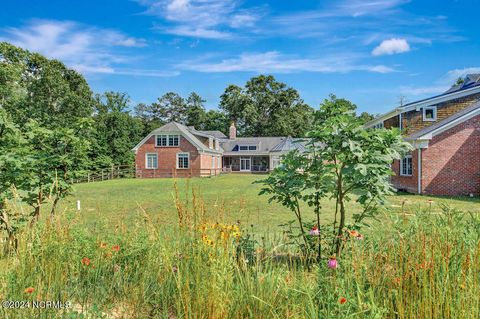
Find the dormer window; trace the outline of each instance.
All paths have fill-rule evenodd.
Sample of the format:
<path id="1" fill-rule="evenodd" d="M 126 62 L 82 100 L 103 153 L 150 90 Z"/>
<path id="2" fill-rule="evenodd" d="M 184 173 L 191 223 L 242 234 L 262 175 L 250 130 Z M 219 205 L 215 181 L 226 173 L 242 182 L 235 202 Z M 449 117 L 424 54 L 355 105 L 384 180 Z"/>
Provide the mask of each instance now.
<path id="1" fill-rule="evenodd" d="M 208 140 L 209 144 L 209 148 L 212 149 L 213 149 L 214 145 L 213 146 L 214 142 L 212 137 L 209 137 L 209 142 Z"/>
<path id="2" fill-rule="evenodd" d="M 435 106 L 431 106 L 427 107 L 424 107 L 423 110 L 423 121 L 436 121 L 437 119 L 437 107 Z"/>
<path id="3" fill-rule="evenodd" d="M 384 122 L 383 121 L 376 124 L 373 125 L 373 129 L 380 129 L 384 128 Z"/>
<path id="4" fill-rule="evenodd" d="M 239 151 L 255 151 L 257 150 L 257 146 L 255 145 L 239 145 Z"/>

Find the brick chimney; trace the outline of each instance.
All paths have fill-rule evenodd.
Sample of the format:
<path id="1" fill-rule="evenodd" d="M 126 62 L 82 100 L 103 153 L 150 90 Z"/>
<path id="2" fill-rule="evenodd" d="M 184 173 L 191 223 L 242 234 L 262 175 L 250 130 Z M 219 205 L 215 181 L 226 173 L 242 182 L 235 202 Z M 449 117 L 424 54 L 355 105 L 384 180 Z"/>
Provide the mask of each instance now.
<path id="1" fill-rule="evenodd" d="M 231 125 L 229 129 L 229 139 L 236 139 L 237 131 L 236 126 L 235 128 L 235 123 L 232 121 Z"/>

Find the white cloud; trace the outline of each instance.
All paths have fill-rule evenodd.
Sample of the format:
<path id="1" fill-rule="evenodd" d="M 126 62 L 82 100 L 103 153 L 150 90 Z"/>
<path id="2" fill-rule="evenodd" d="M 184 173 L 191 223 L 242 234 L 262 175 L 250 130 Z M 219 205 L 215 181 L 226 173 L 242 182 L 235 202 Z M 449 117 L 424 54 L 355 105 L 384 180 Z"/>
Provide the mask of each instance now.
<path id="1" fill-rule="evenodd" d="M 466 76 L 468 74 L 476 74 L 480 73 L 480 67 L 466 67 L 468 68 L 450 70 L 444 77 L 445 79 L 450 81 L 451 82 L 452 82 L 458 79 L 458 78 Z"/>
<path id="2" fill-rule="evenodd" d="M 406 39 L 398 38 L 393 38 L 386 40 L 382 41 L 380 45 L 375 48 L 372 52 L 372 55 L 376 56 L 397 54 L 411 51 L 410 50 L 410 46 L 407 41 Z"/>
<path id="3" fill-rule="evenodd" d="M 142 5 L 147 7 L 146 13 L 160 17 L 168 23 L 156 28 L 165 33 L 190 37 L 214 39 L 222 39 L 231 38 L 233 34 L 230 29 L 253 27 L 255 23 L 261 16 L 260 10 L 255 10 L 251 9 L 247 10 L 239 8 L 239 2 L 236 0 L 136 0 Z"/>
<path id="4" fill-rule="evenodd" d="M 467 67 L 460 69 L 454 69 L 447 72 L 443 75 L 431 85 L 422 87 L 408 86 L 404 86 L 400 87 L 400 93 L 405 94 L 416 96 L 421 96 L 439 94 L 444 92 L 450 88 L 456 81 L 459 77 L 464 77 L 468 74 L 480 73 L 480 67 Z"/>
<path id="5" fill-rule="evenodd" d="M 42 20 L 33 20 L 21 28 L 7 28 L 0 31 L 0 40 L 5 41 L 34 52 L 38 52 L 48 57 L 60 60 L 70 67 L 84 74 L 92 73 L 107 74 L 133 74 L 148 76 L 170 76 L 162 72 L 139 70 L 125 70 L 121 68 L 130 62 L 126 56 L 120 55 L 117 51 L 122 48 L 129 48 L 142 47 L 146 45 L 145 40 L 131 37 L 115 30 L 97 28 L 70 21 Z"/>
<path id="6" fill-rule="evenodd" d="M 380 73 L 384 73 L 395 72 L 391 68 L 381 65 L 372 65 L 356 64 L 356 57 L 336 55 L 330 57 L 316 58 L 300 58 L 283 55 L 275 51 L 270 51 L 263 53 L 244 53 L 237 57 L 224 59 L 218 62 L 212 62 L 200 60 L 189 61 L 176 65 L 180 69 L 209 73 L 240 72 L 273 73 L 293 73 L 308 72 L 331 73 L 344 73 L 354 71 L 364 71 Z"/>

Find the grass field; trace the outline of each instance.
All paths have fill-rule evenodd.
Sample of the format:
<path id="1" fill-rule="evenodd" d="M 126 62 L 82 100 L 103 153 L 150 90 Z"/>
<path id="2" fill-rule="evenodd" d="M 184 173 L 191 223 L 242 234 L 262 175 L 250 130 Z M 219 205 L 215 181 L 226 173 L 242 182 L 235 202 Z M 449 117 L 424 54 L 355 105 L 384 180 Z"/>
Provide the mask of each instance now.
<path id="1" fill-rule="evenodd" d="M 145 210 L 153 219 L 165 224 L 176 224 L 177 218 L 174 200 L 174 179 L 123 179 L 102 182 L 79 184 L 75 185 L 75 194 L 63 202 L 62 209 L 67 210 L 75 210 L 77 200 L 81 200 L 81 219 L 88 225 L 95 225 L 100 222 L 110 225 L 115 225 L 121 222 L 128 224 L 139 218 Z M 177 179 L 180 198 L 184 201 L 188 197 L 192 198 L 192 189 L 196 191 L 198 197 L 205 202 L 208 220 L 231 223 L 239 220 L 245 225 L 253 224 L 256 230 L 264 232 L 279 231 L 278 225 L 285 223 L 293 219 L 293 213 L 277 203 L 268 203 L 268 196 L 258 196 L 261 185 L 252 183 L 265 175 L 246 175 L 232 174 L 209 178 Z M 393 212 L 400 212 L 402 203 L 405 202 L 405 212 L 410 212 L 427 209 L 434 213 L 440 211 L 441 204 L 447 204 L 454 208 L 464 211 L 480 212 L 480 200 L 476 198 L 459 198 L 437 197 L 402 194 L 403 195 L 390 196 L 385 204 L 385 210 Z M 333 217 L 334 201 L 326 200 L 323 206 L 324 221 L 330 221 Z M 359 206 L 353 200 L 348 206 L 351 213 L 359 210 Z M 433 200 L 431 207 L 427 200 Z"/>
<path id="2" fill-rule="evenodd" d="M 262 176 L 246 175 L 227 175 L 218 177 L 177 181 L 182 206 L 186 207 L 192 204 L 191 188 L 196 191 L 196 204 L 205 204 L 205 210 L 183 210 L 195 223 L 179 223 L 174 199 L 175 195 L 174 179 L 138 180 L 118 180 L 76 185 L 75 194 L 62 203 L 62 210 L 55 219 L 45 218 L 33 227 L 26 227 L 18 236 L 18 250 L 0 256 L 0 300 L 35 301 L 57 301 L 69 306 L 62 309 L 14 308 L 15 304 L 1 303 L 0 319 L 35 318 L 107 319 L 144 318 L 192 319 L 203 318 L 221 319 L 270 318 L 314 319 L 323 318 L 443 318 L 480 318 L 480 203 L 478 199 L 429 197 L 410 195 L 391 195 L 376 223 L 360 229 L 362 237 L 343 237 L 343 250 L 337 257 L 338 267 L 332 267 L 330 251 L 324 253 L 321 260 L 302 259 L 298 243 L 286 236 L 278 236 L 279 225 L 292 219 L 292 214 L 277 204 L 268 204 L 267 198 L 257 196 L 260 186 L 251 183 Z M 324 220 L 330 219 L 335 207 L 330 200 L 324 204 Z M 347 213 L 352 214 L 358 208 L 352 203 Z M 75 211 L 77 199 L 83 206 L 80 212 Z M 254 225 L 254 232 L 263 234 L 252 236 L 250 224 Z M 316 241 L 318 237 L 309 234 L 309 240 Z M 322 238 L 322 245 L 329 245 L 330 241 Z M 239 219 L 242 223 L 231 225 Z"/>

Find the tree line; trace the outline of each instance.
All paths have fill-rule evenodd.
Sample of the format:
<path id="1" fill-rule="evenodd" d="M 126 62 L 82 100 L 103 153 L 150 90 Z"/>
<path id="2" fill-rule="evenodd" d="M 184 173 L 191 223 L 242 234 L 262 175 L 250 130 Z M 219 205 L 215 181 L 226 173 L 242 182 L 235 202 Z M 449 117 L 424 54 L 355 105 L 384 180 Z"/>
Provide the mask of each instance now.
<path id="1" fill-rule="evenodd" d="M 49 59 L 37 53 L 28 51 L 5 42 L 0 42 L 0 227 L 12 233 L 17 224 L 35 221 L 40 214 L 40 207 L 48 200 L 52 201 L 51 212 L 53 216 L 57 202 L 71 192 L 71 181 L 86 171 L 133 163 L 134 155 L 131 149 L 148 133 L 166 123 L 176 121 L 200 130 L 218 130 L 227 134 L 230 123 L 234 121 L 241 136 L 303 136 L 312 128 L 316 111 L 302 100 L 298 91 L 277 80 L 272 76 L 260 75 L 252 78 L 243 86 L 229 85 L 221 96 L 218 110 L 206 110 L 204 99 L 194 91 L 185 97 L 173 92 L 167 92 L 151 104 L 141 103 L 133 107 L 128 93 L 116 92 L 94 93 L 83 76 L 74 70 L 68 68 L 61 61 Z M 21 193 L 22 202 L 32 207 L 27 218 L 21 214 L 7 216 L 6 202 Z"/>

